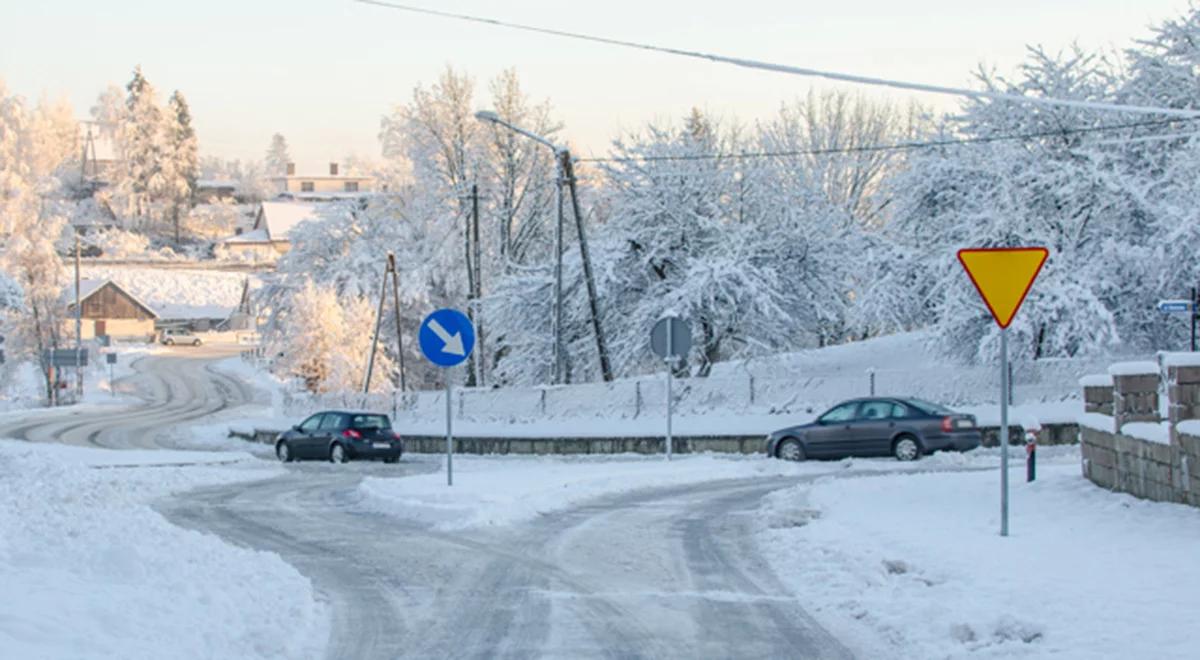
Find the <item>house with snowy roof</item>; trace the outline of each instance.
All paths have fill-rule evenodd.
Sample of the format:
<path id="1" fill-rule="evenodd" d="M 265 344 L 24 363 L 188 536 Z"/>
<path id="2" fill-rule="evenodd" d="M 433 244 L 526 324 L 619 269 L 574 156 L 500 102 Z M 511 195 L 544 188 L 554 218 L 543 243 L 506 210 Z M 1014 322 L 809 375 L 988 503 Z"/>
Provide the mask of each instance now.
<path id="1" fill-rule="evenodd" d="M 273 201 L 261 203 L 252 228 L 224 240 L 223 244 L 231 255 L 261 261 L 272 261 L 290 249 L 289 235 L 292 229 L 302 222 L 320 219 L 319 205 L 300 202 Z"/>
<path id="2" fill-rule="evenodd" d="M 360 199 L 374 194 L 374 178 L 369 176 L 339 174 L 339 163 L 329 163 L 328 174 L 316 175 L 297 175 L 294 162 L 286 165 L 286 174 L 271 179 L 278 199 L 285 199 L 305 201 L 338 201 Z"/>
<path id="3" fill-rule="evenodd" d="M 101 336 L 107 336 L 117 339 L 139 339 L 152 340 L 155 334 L 155 321 L 160 317 L 156 311 L 117 283 L 107 279 L 86 279 L 81 281 L 78 294 L 82 323 L 82 338 L 86 340 Z M 62 296 L 67 312 L 63 330 L 66 335 L 75 336 L 75 306 L 76 294 L 74 282 L 64 289 Z"/>

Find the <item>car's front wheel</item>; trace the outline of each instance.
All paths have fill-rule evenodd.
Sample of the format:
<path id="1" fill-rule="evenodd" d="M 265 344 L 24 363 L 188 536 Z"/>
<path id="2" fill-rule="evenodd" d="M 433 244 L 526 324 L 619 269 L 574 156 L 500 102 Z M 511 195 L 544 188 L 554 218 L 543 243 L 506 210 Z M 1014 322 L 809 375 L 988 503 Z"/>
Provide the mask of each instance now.
<path id="1" fill-rule="evenodd" d="M 900 461 L 916 461 L 921 455 L 921 448 L 919 442 L 915 437 L 908 435 L 903 435 L 896 439 L 893 445 L 893 456 Z"/>
<path id="2" fill-rule="evenodd" d="M 349 461 L 344 446 L 339 443 L 336 443 L 331 446 L 329 457 L 330 462 L 335 463 L 345 463 Z"/>
<path id="3" fill-rule="evenodd" d="M 197 339 L 193 341 L 193 346 L 197 346 L 197 347 L 201 345 L 201 340 Z"/>
<path id="4" fill-rule="evenodd" d="M 163 341 L 164 345 L 170 346 L 174 345 L 174 340 L 169 338 Z"/>
<path id="5" fill-rule="evenodd" d="M 276 454 L 278 459 L 282 462 L 293 462 L 294 457 L 290 449 L 290 445 L 284 441 L 276 444 Z"/>
<path id="6" fill-rule="evenodd" d="M 794 461 L 802 461 L 806 459 L 806 454 L 802 445 L 796 438 L 787 438 L 782 441 L 777 450 L 777 456 L 782 459 Z"/>

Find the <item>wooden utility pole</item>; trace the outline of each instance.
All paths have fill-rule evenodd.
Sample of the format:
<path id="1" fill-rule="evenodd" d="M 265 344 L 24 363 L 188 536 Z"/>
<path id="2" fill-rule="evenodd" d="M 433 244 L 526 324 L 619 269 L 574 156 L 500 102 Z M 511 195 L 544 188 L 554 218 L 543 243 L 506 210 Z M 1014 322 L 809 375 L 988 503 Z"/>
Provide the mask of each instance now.
<path id="1" fill-rule="evenodd" d="M 568 150 L 564 149 L 559 152 L 560 163 L 570 191 L 571 201 L 577 229 L 581 258 L 588 295 L 591 319 L 603 380 L 611 383 L 613 377 L 606 340 L 601 324 L 599 304 L 582 215 L 580 209 L 572 161 Z"/>
<path id="2" fill-rule="evenodd" d="M 373 372 L 373 368 L 377 349 L 378 341 L 382 319 L 383 308 L 386 297 L 388 274 L 388 270 L 385 266 L 385 270 L 381 283 L 380 295 L 377 309 L 376 320 L 367 367 L 362 390 L 364 394 L 368 393 Z"/>
<path id="3" fill-rule="evenodd" d="M 388 271 L 392 276 L 393 293 L 395 313 L 395 320 L 397 332 L 399 368 L 400 374 L 400 389 L 403 393 L 406 389 L 405 364 L 404 358 L 403 337 L 403 330 L 401 324 L 401 318 L 398 292 L 399 286 L 398 270 L 395 263 L 394 253 L 388 252 Z"/>

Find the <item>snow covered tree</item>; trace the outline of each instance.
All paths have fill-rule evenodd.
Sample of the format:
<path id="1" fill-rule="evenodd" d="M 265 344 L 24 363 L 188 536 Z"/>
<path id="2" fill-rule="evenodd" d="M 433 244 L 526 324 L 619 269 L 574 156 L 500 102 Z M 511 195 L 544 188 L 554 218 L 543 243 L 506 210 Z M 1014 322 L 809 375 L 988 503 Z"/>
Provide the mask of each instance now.
<path id="1" fill-rule="evenodd" d="M 363 331 L 362 319 L 373 318 L 372 305 L 364 298 L 353 296 L 339 296 L 331 287 L 319 286 L 308 280 L 290 295 L 286 308 L 286 323 L 276 325 L 267 338 L 270 354 L 278 356 L 272 365 L 279 376 L 301 379 L 311 392 L 352 391 L 360 388 L 365 376 L 372 334 Z M 376 358 L 376 374 L 386 374 L 395 369 L 389 358 L 381 352 Z M 388 379 L 372 378 L 372 391 L 385 391 L 391 388 Z"/>
<path id="2" fill-rule="evenodd" d="M 62 297 L 66 278 L 61 259 L 55 251 L 53 241 L 46 236 L 58 237 L 66 223 L 60 218 L 51 218 L 41 223 L 22 222 L 23 231 L 11 238 L 5 250 L 0 255 L 0 269 L 14 279 L 24 294 L 23 312 L 15 317 L 16 340 L 11 348 L 18 357 L 28 357 L 41 361 L 42 371 L 46 378 L 47 398 L 51 397 L 53 385 L 48 364 L 43 359 L 46 350 L 59 346 L 66 310 Z"/>
<path id="3" fill-rule="evenodd" d="M 127 201 L 125 212 L 126 216 L 132 216 L 135 226 L 146 227 L 151 220 L 154 212 L 152 202 L 167 186 L 165 166 L 168 156 L 168 149 L 164 139 L 162 108 L 158 104 L 154 87 L 149 83 L 138 66 L 126 88 L 128 93 L 121 131 L 124 137 L 125 175 L 119 185 L 121 192 Z"/>
<path id="4" fill-rule="evenodd" d="M 268 148 L 264 161 L 266 175 L 272 177 L 286 175 L 287 166 L 294 161 L 292 161 L 288 145 L 285 137 L 279 133 L 275 133 Z"/>
<path id="5" fill-rule="evenodd" d="M 166 139 L 167 157 L 164 166 L 165 191 L 174 233 L 174 242 L 178 248 L 180 242 L 180 218 L 192 207 L 199 173 L 198 145 L 195 132 L 191 125 L 191 114 L 187 103 L 181 92 L 175 91 L 169 99 L 166 126 Z"/>

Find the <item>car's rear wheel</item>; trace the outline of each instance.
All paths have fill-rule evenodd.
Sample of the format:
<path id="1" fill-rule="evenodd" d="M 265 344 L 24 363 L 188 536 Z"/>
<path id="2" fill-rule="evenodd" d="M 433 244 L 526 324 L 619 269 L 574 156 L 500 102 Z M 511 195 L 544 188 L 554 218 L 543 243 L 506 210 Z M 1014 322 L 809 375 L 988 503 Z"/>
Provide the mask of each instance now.
<path id="1" fill-rule="evenodd" d="M 174 340 L 169 338 L 164 340 L 164 345 L 170 346 L 174 345 Z"/>
<path id="2" fill-rule="evenodd" d="M 295 459 L 290 449 L 290 445 L 286 442 L 279 442 L 276 446 L 276 454 L 278 459 L 282 462 L 291 462 Z"/>
<path id="3" fill-rule="evenodd" d="M 916 461 L 921 455 L 922 451 L 918 440 L 914 437 L 910 435 L 902 435 L 893 442 L 893 456 L 900 461 Z"/>
<path id="4" fill-rule="evenodd" d="M 345 463 L 349 461 L 344 447 L 340 443 L 336 443 L 331 446 L 329 457 L 330 462 L 335 463 Z"/>
<path id="5" fill-rule="evenodd" d="M 400 459 L 399 457 L 391 457 L 389 458 L 384 458 L 382 462 L 391 464 L 398 463 Z"/>
<path id="6" fill-rule="evenodd" d="M 777 449 L 777 456 L 782 459 L 793 461 L 802 461 L 806 459 L 806 455 L 803 447 L 799 440 L 792 438 L 787 438 L 780 443 Z"/>
<path id="7" fill-rule="evenodd" d="M 199 339 L 197 339 L 193 341 L 193 346 L 200 346 L 201 344 L 201 340 Z"/>

